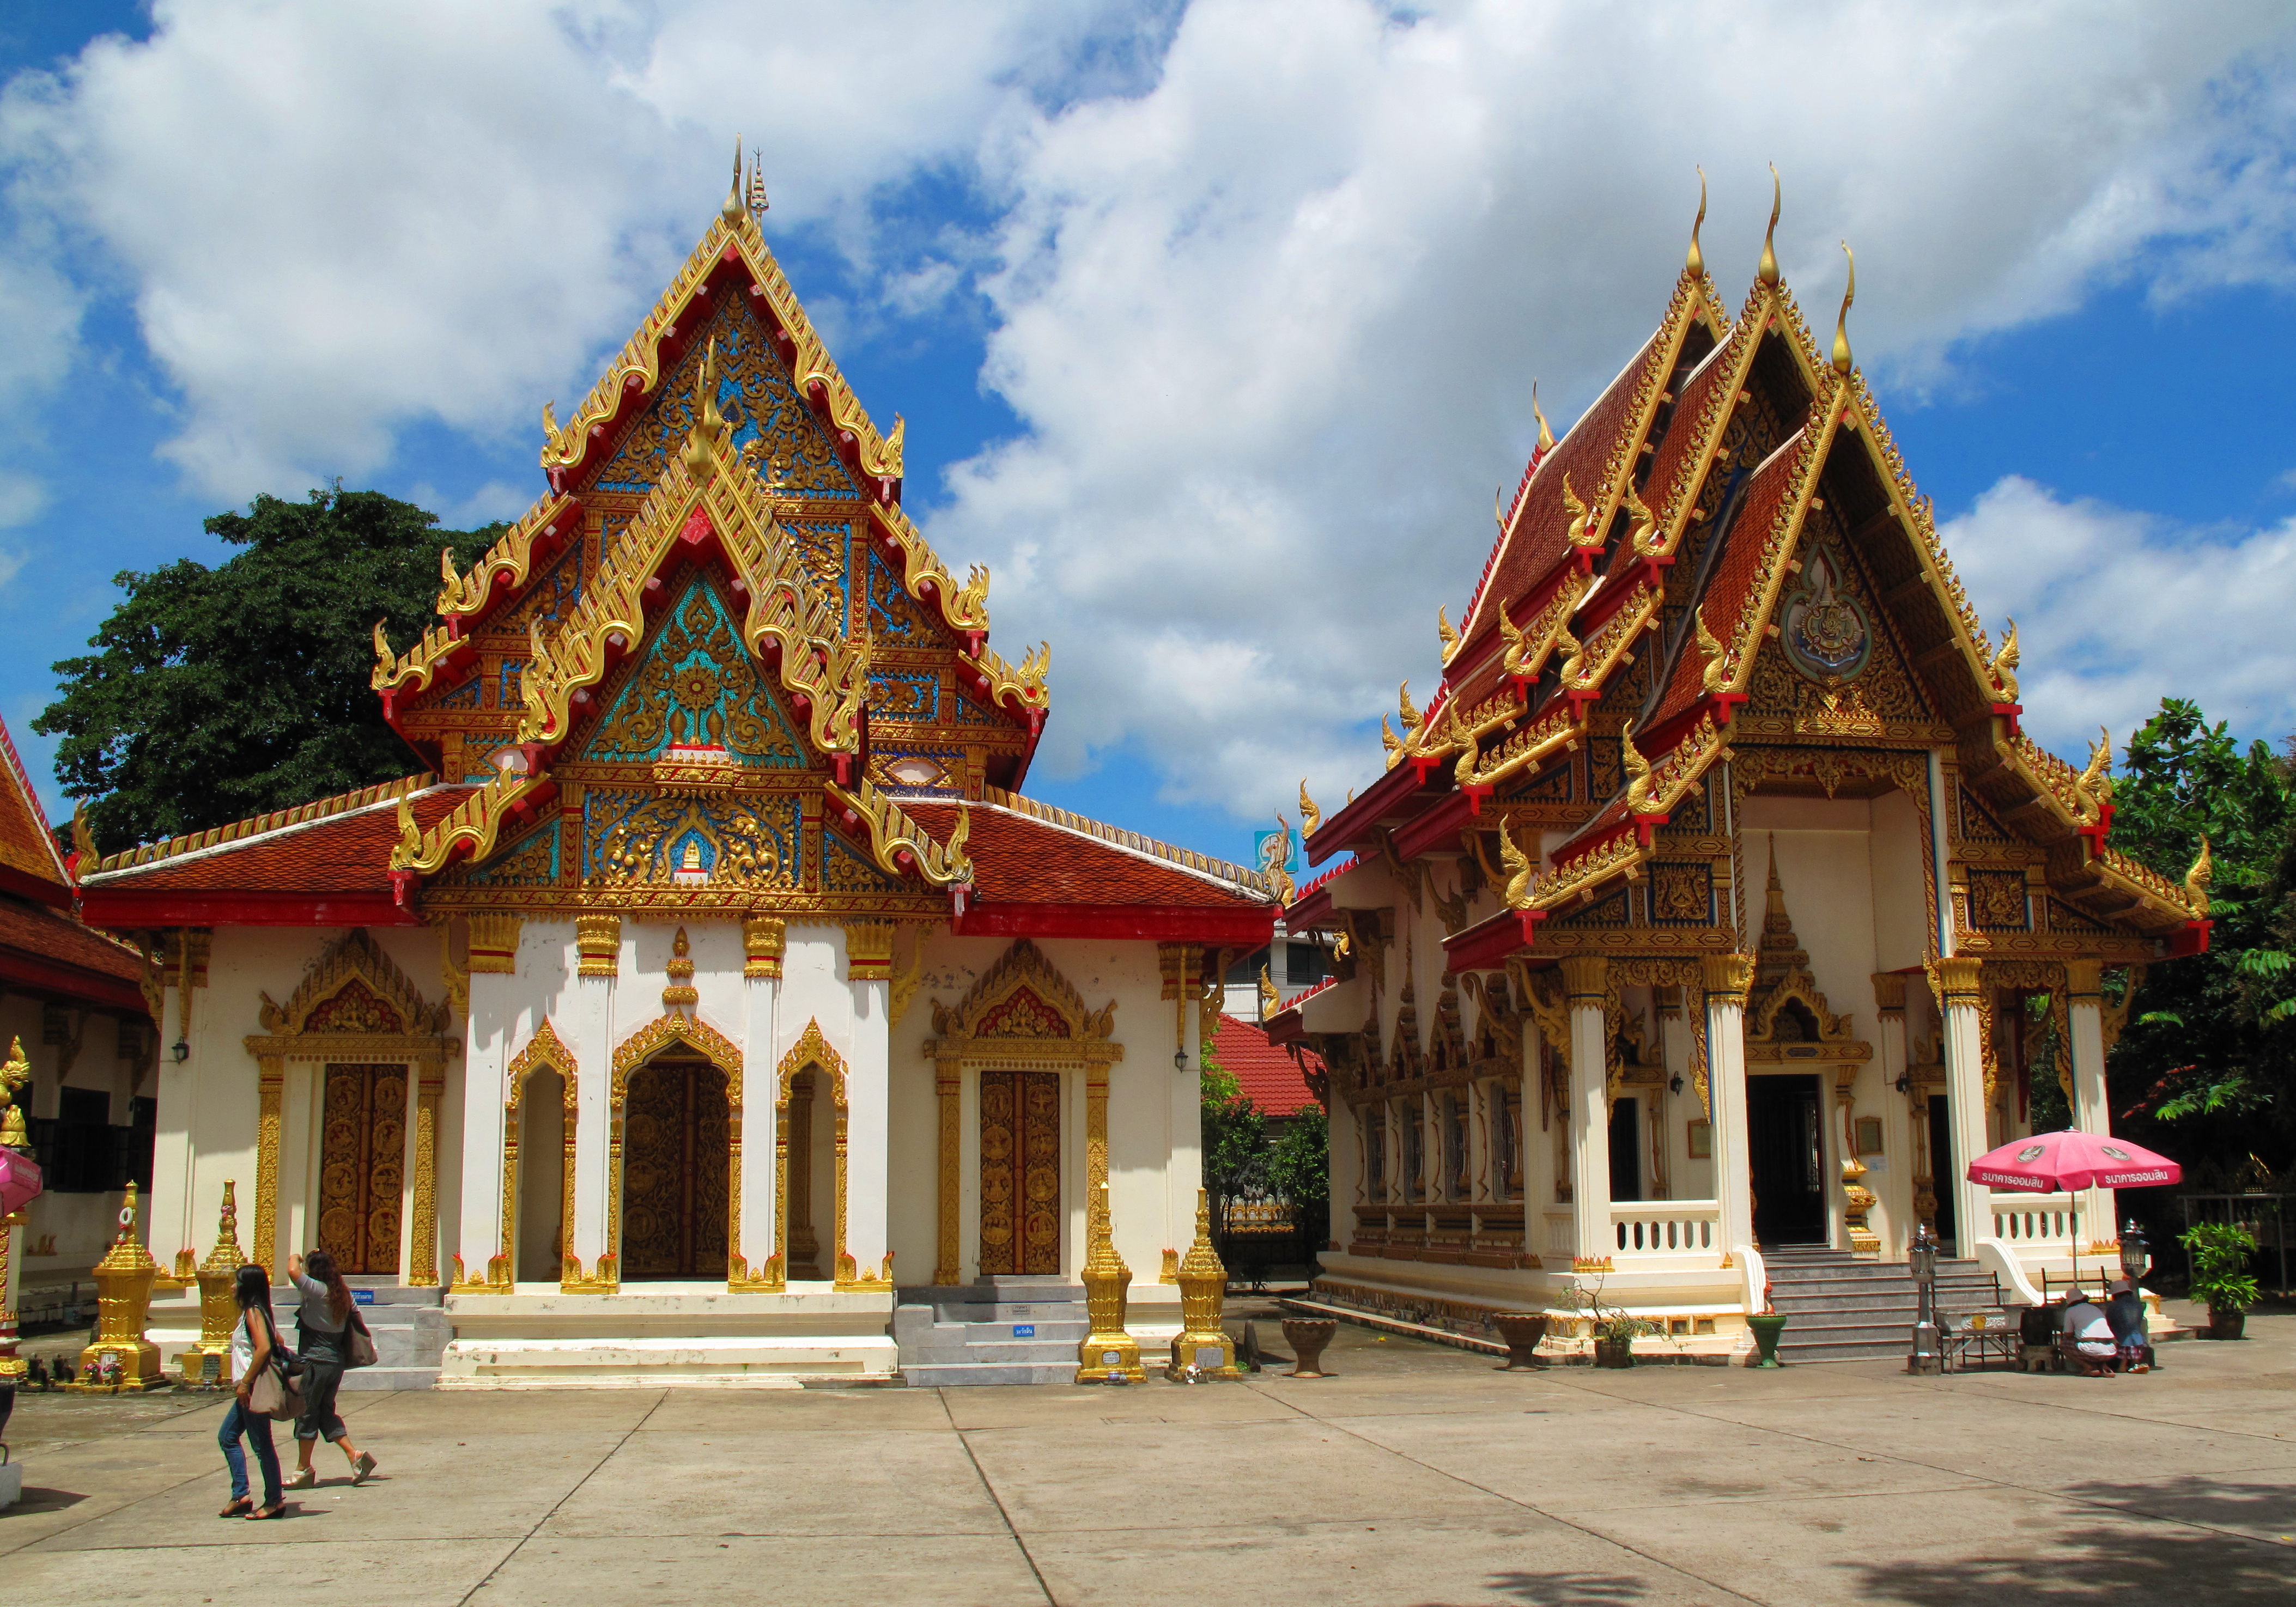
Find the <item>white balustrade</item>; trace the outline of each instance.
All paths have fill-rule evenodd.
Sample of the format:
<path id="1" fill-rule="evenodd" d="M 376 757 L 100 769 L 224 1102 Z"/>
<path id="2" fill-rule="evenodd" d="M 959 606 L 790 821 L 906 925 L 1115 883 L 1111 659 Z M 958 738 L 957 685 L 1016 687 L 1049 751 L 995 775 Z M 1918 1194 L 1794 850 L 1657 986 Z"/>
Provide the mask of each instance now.
<path id="1" fill-rule="evenodd" d="M 1996 1190 L 1991 1193 L 1992 1236 L 2017 1249 L 2054 1249 L 2070 1246 L 2074 1236 L 2074 1195 L 2062 1193 L 2026 1194 Z"/>
<path id="2" fill-rule="evenodd" d="M 1545 1213 L 1546 1255 L 1562 1258 L 1562 1264 L 1567 1267 L 1575 1254 L 1574 1218 L 1569 1211 Z"/>
<path id="3" fill-rule="evenodd" d="M 1718 1259 L 1724 1251 L 1719 1201 L 1613 1201 L 1611 1208 L 1614 1259 L 1689 1255 Z"/>

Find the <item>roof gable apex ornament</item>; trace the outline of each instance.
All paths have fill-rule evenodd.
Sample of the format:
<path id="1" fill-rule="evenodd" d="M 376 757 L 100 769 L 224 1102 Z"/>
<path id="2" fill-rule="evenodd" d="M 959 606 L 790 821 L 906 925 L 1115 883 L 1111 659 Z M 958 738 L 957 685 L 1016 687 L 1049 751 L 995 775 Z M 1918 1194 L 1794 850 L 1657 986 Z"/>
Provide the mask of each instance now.
<path id="1" fill-rule="evenodd" d="M 1774 183 L 1774 201 L 1758 269 L 1758 279 L 1762 285 L 1775 288 L 1780 283 L 1780 274 L 1774 247 L 1775 231 L 1782 212 L 1782 184 L 1775 166 L 1773 162 L 1770 167 Z"/>
<path id="2" fill-rule="evenodd" d="M 1301 817 L 1303 835 L 1311 835 L 1319 829 L 1322 819 L 1321 811 L 1309 796 L 1307 781 L 1303 776 L 1300 783 L 1299 802 Z"/>
<path id="3" fill-rule="evenodd" d="M 1707 182 L 1701 165 L 1696 168 L 1700 184 L 1700 200 L 1685 258 L 1685 271 L 1693 280 L 1703 280 L 1704 267 L 1700 242 L 1701 232 L 1707 209 Z"/>
<path id="4" fill-rule="evenodd" d="M 1538 452 L 1541 456 L 1553 450 L 1555 441 L 1549 422 L 1540 407 L 1538 396 L 1538 381 L 1534 378 L 1531 389 L 1531 406 L 1538 429 Z"/>
<path id="5" fill-rule="evenodd" d="M 769 209 L 769 202 L 762 173 L 762 160 L 760 152 L 752 147 L 746 199 L 748 209 L 754 222 L 761 225 L 764 213 Z"/>
<path id="6" fill-rule="evenodd" d="M 721 207 L 721 217 L 728 225 L 737 224 L 743 216 L 746 209 L 744 198 L 742 139 L 737 133 L 734 156 L 732 181 L 727 196 Z"/>
<path id="7" fill-rule="evenodd" d="M 1855 256 L 1844 240 L 1840 243 L 1848 259 L 1848 277 L 1844 295 L 1837 318 L 1837 326 L 1832 349 L 1832 364 L 1836 373 L 1845 381 L 1850 377 L 1853 365 L 1851 349 L 1846 335 L 1846 320 L 1855 299 Z"/>

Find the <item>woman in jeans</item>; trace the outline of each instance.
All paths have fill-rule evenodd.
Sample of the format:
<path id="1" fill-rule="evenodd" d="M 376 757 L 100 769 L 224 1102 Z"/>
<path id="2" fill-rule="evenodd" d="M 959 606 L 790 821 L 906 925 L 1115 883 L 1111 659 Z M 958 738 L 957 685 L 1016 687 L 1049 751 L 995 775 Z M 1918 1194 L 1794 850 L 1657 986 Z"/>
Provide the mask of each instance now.
<path id="1" fill-rule="evenodd" d="M 353 1484 L 362 1483 L 375 1470 L 375 1459 L 354 1447 L 335 1406 L 348 1354 L 347 1332 L 353 1300 L 329 1252 L 316 1248 L 307 1257 L 290 1254 L 290 1276 L 302 1295 L 299 1314 L 299 1339 L 303 1364 L 304 1413 L 295 1427 L 299 1466 L 286 1488 L 305 1488 L 315 1487 L 317 1476 L 311 1464 L 316 1442 L 323 1437 L 340 1447 L 351 1464 Z"/>
<path id="2" fill-rule="evenodd" d="M 232 1500 L 217 1515 L 223 1518 L 273 1519 L 282 1516 L 284 1506 L 279 1464 L 274 1443 L 271 1418 L 253 1413 L 249 1405 L 252 1385 L 268 1365 L 276 1345 L 267 1272 L 258 1267 L 245 1265 L 237 1270 L 234 1291 L 240 1315 L 231 1340 L 230 1362 L 237 1398 L 221 1424 L 218 1439 L 232 1480 Z M 264 1505 L 256 1509 L 251 1499 L 245 1457 L 240 1443 L 242 1435 L 253 1447 L 264 1482 Z"/>

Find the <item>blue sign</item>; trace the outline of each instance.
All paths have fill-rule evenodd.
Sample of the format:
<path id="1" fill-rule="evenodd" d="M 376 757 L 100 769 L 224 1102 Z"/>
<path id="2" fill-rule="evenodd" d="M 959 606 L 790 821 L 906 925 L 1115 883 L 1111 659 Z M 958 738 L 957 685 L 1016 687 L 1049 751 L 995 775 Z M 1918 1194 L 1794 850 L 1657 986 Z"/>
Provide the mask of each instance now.
<path id="1" fill-rule="evenodd" d="M 1263 873 L 1278 870 L 1290 873 L 1295 865 L 1295 846 L 1292 833 L 1288 830 L 1260 832 L 1254 834 L 1253 869 Z"/>
<path id="2" fill-rule="evenodd" d="M 1034 1338 L 1037 1331 L 1033 1324 L 1017 1324 L 1013 1325 L 1013 1334 L 1015 1339 Z"/>
<path id="3" fill-rule="evenodd" d="M 370 1288 L 355 1288 L 350 1291 L 355 1306 L 373 1306 L 375 1302 L 375 1291 Z"/>

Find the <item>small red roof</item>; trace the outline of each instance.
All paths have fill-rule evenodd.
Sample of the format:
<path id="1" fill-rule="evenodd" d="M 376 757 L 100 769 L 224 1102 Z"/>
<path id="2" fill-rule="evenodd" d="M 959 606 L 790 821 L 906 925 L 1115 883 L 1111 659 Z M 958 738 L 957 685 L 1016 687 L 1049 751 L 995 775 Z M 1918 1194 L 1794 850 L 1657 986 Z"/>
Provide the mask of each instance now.
<path id="1" fill-rule="evenodd" d="M 974 897 L 979 904 L 1119 905 L 1218 910 L 1266 911 L 1272 923 L 1275 902 L 1262 892 L 1210 873 L 1188 867 L 1152 847 L 1132 848 L 1082 830 L 985 802 L 961 805 L 954 799 L 904 797 L 901 808 L 944 843 L 950 839 L 961 808 L 970 819 L 964 849 L 974 865 Z"/>
<path id="2" fill-rule="evenodd" d="M 70 881 L 29 780 L 5 726 L 0 720 L 0 888 L 60 906 L 70 905 Z"/>
<path id="3" fill-rule="evenodd" d="M 1292 1052 L 1270 1043 L 1266 1029 L 1257 1023 L 1224 1014 L 1219 1017 L 1213 1051 L 1220 1066 L 1237 1078 L 1242 1092 L 1270 1116 L 1288 1117 L 1317 1102 L 1308 1085 L 1307 1072 L 1323 1072 L 1323 1058 L 1311 1051 L 1301 1050 L 1296 1062 Z"/>

